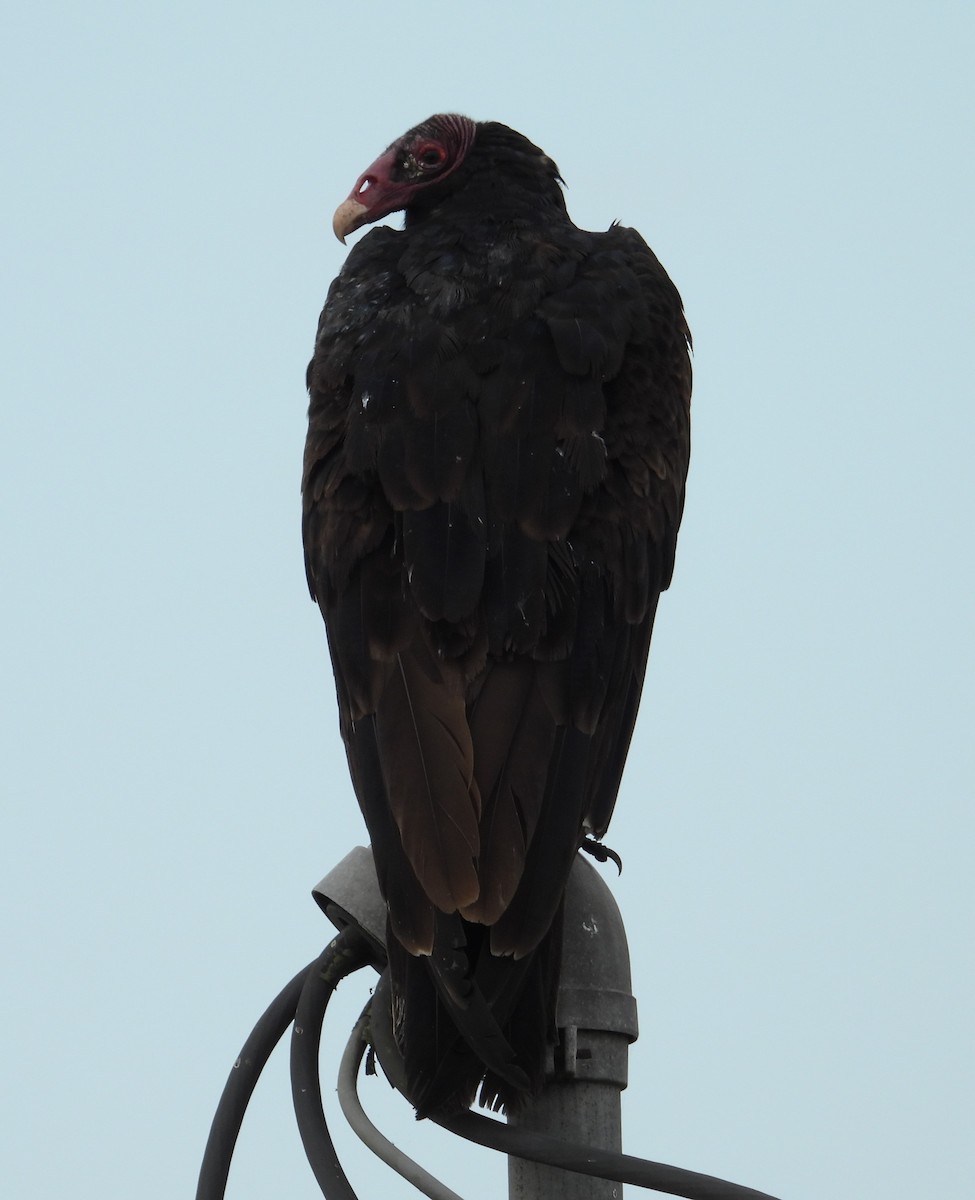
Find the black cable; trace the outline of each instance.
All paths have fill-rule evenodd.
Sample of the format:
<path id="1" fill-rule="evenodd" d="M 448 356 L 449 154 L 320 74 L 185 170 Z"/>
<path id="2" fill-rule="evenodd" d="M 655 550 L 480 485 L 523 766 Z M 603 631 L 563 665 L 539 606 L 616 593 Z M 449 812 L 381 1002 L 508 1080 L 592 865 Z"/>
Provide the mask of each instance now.
<path id="1" fill-rule="evenodd" d="M 338 1165 L 324 1119 L 318 1076 L 317 1053 L 325 1007 L 340 979 L 366 962 L 359 935 L 354 930 L 338 935 L 316 960 L 298 972 L 266 1009 L 246 1041 L 228 1077 L 212 1123 L 200 1172 L 195 1200 L 224 1200 L 232 1157 L 248 1103 L 271 1053 L 293 1020 L 314 1032 L 314 1085 L 318 1103 L 317 1117 L 304 1097 L 294 1099 L 306 1152 L 324 1192 L 323 1180 L 315 1166 L 331 1158 L 335 1168 L 325 1170 L 334 1191 L 325 1193 L 329 1200 L 357 1200 Z M 295 1088 L 296 1042 L 301 1040 L 297 1028 L 292 1040 L 292 1081 Z M 336 1168 L 342 1180 L 336 1183 L 332 1177 Z M 298 1070 L 307 1075 L 307 1064 L 299 1064 Z M 304 1022 L 296 1020 L 300 1012 Z"/>
<path id="2" fill-rule="evenodd" d="M 629 1184 L 693 1200 L 776 1200 L 768 1194 L 710 1176 L 612 1151 L 583 1146 L 513 1127 L 471 1112 L 467 1112 L 454 1117 L 437 1121 L 443 1128 L 466 1139 L 513 1156 L 584 1174 Z"/>
<path id="3" fill-rule="evenodd" d="M 247 1106 L 262 1071 L 272 1051 L 294 1019 L 299 997 L 307 975 L 314 964 L 310 964 L 297 973 L 266 1009 L 246 1041 L 229 1075 L 214 1116 L 205 1150 L 196 1193 L 197 1200 L 222 1200 L 226 1188 L 232 1156 Z"/>
<path id="4" fill-rule="evenodd" d="M 325 1009 L 340 980 L 369 962 L 372 952 L 362 936 L 353 926 L 339 934 L 328 946 L 306 975 L 295 1014 L 291 1046 L 291 1070 L 292 1092 L 296 1117 L 306 1156 L 326 1200 L 358 1200 L 340 1164 L 325 1120 L 319 1074 L 319 1050 Z"/>

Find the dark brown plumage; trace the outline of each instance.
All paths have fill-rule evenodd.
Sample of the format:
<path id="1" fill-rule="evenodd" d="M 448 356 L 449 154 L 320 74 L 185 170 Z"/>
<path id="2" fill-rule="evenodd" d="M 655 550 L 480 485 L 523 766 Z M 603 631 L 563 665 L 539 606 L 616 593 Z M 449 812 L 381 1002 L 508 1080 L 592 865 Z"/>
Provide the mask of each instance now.
<path id="1" fill-rule="evenodd" d="M 374 229 L 354 248 L 329 292 L 307 378 L 311 399 L 303 481 L 303 533 L 309 586 L 324 615 L 336 678 L 343 739 L 388 908 L 394 1024 L 415 1105 L 422 1115 L 467 1106 L 483 1077 L 482 1099 L 516 1109 L 542 1080 L 558 973 L 561 899 L 574 856 L 586 835 L 601 838 L 610 820 L 638 707 L 657 599 L 670 582 L 689 454 L 690 341 L 679 294 L 637 232 L 616 226 L 603 234 L 578 230 L 567 216 L 556 165 L 520 134 L 500 124 L 437 115 L 403 136 L 362 176 L 334 219 L 339 237 L 392 212 L 405 210 L 404 230 Z"/>

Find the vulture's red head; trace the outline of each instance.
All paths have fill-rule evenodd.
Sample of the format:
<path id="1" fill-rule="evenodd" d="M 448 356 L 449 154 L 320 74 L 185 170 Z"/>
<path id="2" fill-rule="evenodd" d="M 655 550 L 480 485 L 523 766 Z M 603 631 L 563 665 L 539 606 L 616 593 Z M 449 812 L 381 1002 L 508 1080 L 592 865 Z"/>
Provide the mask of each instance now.
<path id="1" fill-rule="evenodd" d="M 344 242 L 348 234 L 391 213 L 406 208 L 420 191 L 441 183 L 463 163 L 474 140 L 477 125 L 467 117 L 450 114 L 434 116 L 412 129 L 391 145 L 358 179 L 348 198 L 338 207 L 333 219 L 333 230 L 340 241 Z"/>
<path id="2" fill-rule="evenodd" d="M 445 195 L 463 189 L 475 175 L 502 170 L 536 193 L 540 191 L 564 211 L 557 167 L 538 147 L 509 127 L 493 122 L 477 123 L 462 115 L 444 114 L 431 117 L 399 138 L 360 176 L 348 198 L 338 208 L 333 219 L 333 230 L 342 243 L 349 233 L 399 210 L 432 207 Z M 536 194 L 536 201 L 545 201 Z"/>

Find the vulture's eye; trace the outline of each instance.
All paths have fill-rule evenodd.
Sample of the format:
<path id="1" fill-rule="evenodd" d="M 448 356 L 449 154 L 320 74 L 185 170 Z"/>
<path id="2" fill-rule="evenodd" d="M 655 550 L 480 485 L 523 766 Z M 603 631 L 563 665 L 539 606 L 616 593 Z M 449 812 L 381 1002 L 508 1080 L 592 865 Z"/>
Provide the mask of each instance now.
<path id="1" fill-rule="evenodd" d="M 446 151 L 443 146 L 432 142 L 426 142 L 417 147 L 414 156 L 417 163 L 421 170 L 428 171 L 434 170 L 443 165 L 447 157 Z"/>

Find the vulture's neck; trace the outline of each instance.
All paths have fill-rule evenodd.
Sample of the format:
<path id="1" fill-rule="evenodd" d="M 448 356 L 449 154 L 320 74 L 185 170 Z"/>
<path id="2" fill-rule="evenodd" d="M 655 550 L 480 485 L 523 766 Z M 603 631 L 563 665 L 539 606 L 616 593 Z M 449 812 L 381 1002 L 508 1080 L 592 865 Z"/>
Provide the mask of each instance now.
<path id="1" fill-rule="evenodd" d="M 513 176 L 497 171 L 476 172 L 460 187 L 450 192 L 429 206 L 412 206 L 405 211 L 405 222 L 407 229 L 432 225 L 461 226 L 480 225 L 549 227 L 569 221 L 560 185 L 550 176 Z"/>

